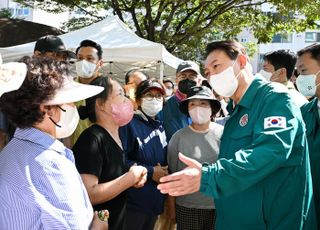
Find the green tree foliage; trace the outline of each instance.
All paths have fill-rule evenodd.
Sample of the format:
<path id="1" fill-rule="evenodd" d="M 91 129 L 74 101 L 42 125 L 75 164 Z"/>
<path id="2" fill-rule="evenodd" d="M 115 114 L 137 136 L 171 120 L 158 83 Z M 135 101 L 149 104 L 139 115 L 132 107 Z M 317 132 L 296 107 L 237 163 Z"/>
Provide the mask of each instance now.
<path id="1" fill-rule="evenodd" d="M 12 16 L 12 14 L 10 10 L 6 8 L 1 8 L 0 11 L 0 18 L 11 18 Z"/>
<path id="2" fill-rule="evenodd" d="M 294 31 L 300 32 L 306 29 L 315 27 L 320 14 L 320 0 L 244 0 L 195 0 L 191 1 L 179 0 L 59 0 L 45 1 L 18 0 L 18 2 L 35 7 L 39 7 L 46 10 L 55 12 L 64 11 L 68 8 L 72 10 L 81 10 L 86 19 L 73 19 L 74 21 L 68 25 L 71 29 L 103 19 L 105 16 L 98 13 L 102 10 L 119 16 L 120 19 L 125 22 L 141 37 L 164 44 L 169 51 L 177 55 L 186 59 L 190 59 L 199 58 L 199 56 L 204 49 L 205 43 L 218 37 L 225 39 L 233 39 L 244 28 L 249 28 L 257 39 L 259 43 L 269 42 L 275 33 L 284 33 Z M 272 4 L 273 8 L 272 12 L 262 12 L 262 6 L 266 3 Z"/>

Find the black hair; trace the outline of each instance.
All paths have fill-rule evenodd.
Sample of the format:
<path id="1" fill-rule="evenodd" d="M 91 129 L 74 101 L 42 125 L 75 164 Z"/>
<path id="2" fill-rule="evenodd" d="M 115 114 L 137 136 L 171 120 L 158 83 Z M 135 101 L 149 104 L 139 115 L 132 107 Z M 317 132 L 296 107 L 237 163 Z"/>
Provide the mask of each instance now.
<path id="1" fill-rule="evenodd" d="M 247 55 L 244 47 L 238 42 L 229 40 L 224 40 L 226 41 L 215 41 L 208 44 L 207 43 L 206 50 L 206 57 L 212 52 L 216 50 L 220 50 L 224 51 L 231 60 L 236 60 L 239 54 Z"/>
<path id="2" fill-rule="evenodd" d="M 150 78 L 148 74 L 146 72 L 136 69 L 131 69 L 133 70 L 129 70 L 125 75 L 125 84 L 128 84 L 131 76 L 138 72 L 138 73 L 142 73 L 146 78 L 148 80 Z"/>
<path id="3" fill-rule="evenodd" d="M 293 73 L 297 58 L 295 54 L 289 50 L 285 50 L 281 49 L 282 50 L 273 51 L 265 54 L 263 58 L 264 61 L 268 61 L 270 64 L 274 66 L 275 70 L 277 70 L 281 68 L 286 68 L 287 72 L 287 79 L 290 79 Z"/>
<path id="4" fill-rule="evenodd" d="M 25 63 L 27 66 L 27 73 L 24 81 L 18 90 L 13 91 L 3 94 L 0 100 L 0 106 L 1 110 L 8 118 L 11 123 L 17 127 L 22 128 L 32 127 L 35 124 L 43 121 L 45 113 L 40 110 L 40 105 L 53 98 L 56 91 L 62 87 L 63 79 L 69 76 L 70 72 L 67 63 L 63 61 L 57 61 L 51 58 L 45 57 L 23 57 L 20 61 Z"/>
<path id="5" fill-rule="evenodd" d="M 320 60 L 320 43 L 315 43 L 313 44 L 308 46 L 304 48 L 297 52 L 298 57 L 299 57 L 306 53 L 310 53 L 311 57 L 319 62 Z"/>
<path id="6" fill-rule="evenodd" d="M 81 119 L 83 120 L 87 118 L 93 123 L 97 121 L 95 109 L 97 99 L 101 99 L 101 100 L 105 101 L 108 99 L 112 92 L 112 87 L 111 78 L 107 76 L 102 76 L 93 80 L 90 84 L 91 85 L 100 86 L 104 87 L 104 90 L 98 94 L 92 97 L 86 99 L 86 105 L 84 106 L 80 106 L 78 109 L 79 114 Z"/>
<path id="7" fill-rule="evenodd" d="M 174 84 L 171 80 L 167 79 L 165 80 L 163 80 L 163 84 L 168 83 L 168 82 L 171 83 L 172 87 L 173 88 L 174 88 Z"/>
<path id="8" fill-rule="evenodd" d="M 76 53 L 77 55 L 79 50 L 82 47 L 92 47 L 96 49 L 97 51 L 97 52 L 99 59 L 102 59 L 102 53 L 103 53 L 101 45 L 100 45 L 97 43 L 91 40 L 83 40 L 80 44 L 78 48 L 77 46 Z"/>

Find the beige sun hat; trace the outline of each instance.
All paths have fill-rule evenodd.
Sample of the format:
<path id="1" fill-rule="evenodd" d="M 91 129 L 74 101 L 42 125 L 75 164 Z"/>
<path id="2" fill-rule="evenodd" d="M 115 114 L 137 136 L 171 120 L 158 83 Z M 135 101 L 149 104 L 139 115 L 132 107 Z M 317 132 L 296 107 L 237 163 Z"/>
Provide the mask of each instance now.
<path id="1" fill-rule="evenodd" d="M 14 62 L 10 62 L 5 64 L 2 63 L 2 58 L 0 53 L 0 96 L 5 93 L 8 92 L 16 90 L 21 86 L 26 76 L 27 71 L 27 67 L 25 63 Z"/>
<path id="2" fill-rule="evenodd" d="M 80 101 L 98 94 L 104 90 L 104 87 L 98 86 L 90 85 L 79 83 L 70 78 L 65 78 L 63 84 L 63 86 L 55 92 L 55 96 L 50 100 L 43 104 L 50 105 L 58 105 L 70 103 Z"/>

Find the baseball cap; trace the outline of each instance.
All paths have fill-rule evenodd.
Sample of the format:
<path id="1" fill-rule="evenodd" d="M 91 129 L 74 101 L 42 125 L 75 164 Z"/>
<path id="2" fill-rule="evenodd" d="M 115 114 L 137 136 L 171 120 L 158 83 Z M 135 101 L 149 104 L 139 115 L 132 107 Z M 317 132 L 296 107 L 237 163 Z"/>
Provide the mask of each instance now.
<path id="1" fill-rule="evenodd" d="M 217 112 L 221 109 L 221 105 L 220 103 L 215 97 L 211 89 L 205 86 L 194 86 L 188 90 L 187 97 L 186 99 L 181 102 L 180 101 L 179 107 L 180 111 L 188 116 L 189 116 L 188 107 L 188 101 L 192 99 L 205 99 L 210 101 L 211 107 L 213 111 Z"/>
<path id="2" fill-rule="evenodd" d="M 181 63 L 180 63 L 178 67 L 177 68 L 176 73 L 182 72 L 187 70 L 191 70 L 195 71 L 198 75 L 202 75 L 200 73 L 200 69 L 198 65 L 195 62 L 191 61 L 185 61 Z"/>
<path id="3" fill-rule="evenodd" d="M 47 105 L 56 105 L 65 104 L 73 102 L 80 101 L 98 94 L 104 90 L 104 87 L 91 85 L 83 84 L 76 82 L 72 79 L 66 77 L 64 80 L 62 87 L 56 91 L 54 97 L 50 100 L 45 103 Z"/>
<path id="4" fill-rule="evenodd" d="M 26 76 L 27 71 L 27 67 L 25 63 L 14 62 L 10 62 L 5 64 L 2 64 L 2 58 L 0 53 L 0 96 L 4 93 L 16 90 L 21 86 Z"/>
<path id="5" fill-rule="evenodd" d="M 76 58 L 76 54 L 74 52 L 67 50 L 62 40 L 58 37 L 54 35 L 47 35 L 42 37 L 36 42 L 35 46 L 34 51 L 47 52 L 66 53 L 69 58 Z"/>
<path id="6" fill-rule="evenodd" d="M 152 89 L 156 89 L 160 91 L 161 93 L 161 94 L 165 95 L 165 91 L 163 87 L 159 82 L 151 80 L 146 80 L 142 82 L 141 82 L 139 86 L 137 87 L 141 87 L 141 94 L 143 94 L 148 91 Z"/>

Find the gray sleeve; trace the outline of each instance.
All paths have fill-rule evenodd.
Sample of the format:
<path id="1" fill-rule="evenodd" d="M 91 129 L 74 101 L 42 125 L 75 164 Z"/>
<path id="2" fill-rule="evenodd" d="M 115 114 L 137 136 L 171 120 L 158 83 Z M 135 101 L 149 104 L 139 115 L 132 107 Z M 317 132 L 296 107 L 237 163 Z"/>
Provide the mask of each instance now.
<path id="1" fill-rule="evenodd" d="M 169 172 L 170 173 L 176 172 L 178 169 L 178 160 L 179 162 L 178 155 L 178 141 L 180 137 L 179 132 L 180 134 L 179 130 L 178 132 L 174 134 L 169 142 L 168 146 L 167 159 L 168 164 Z"/>

